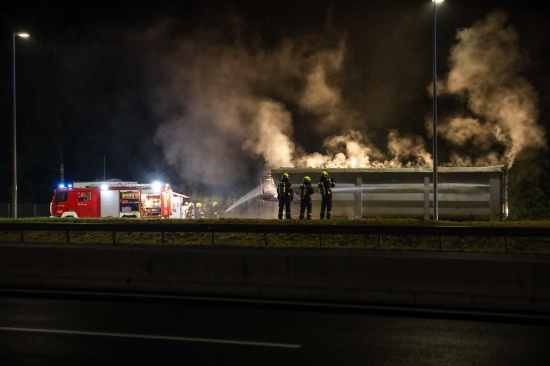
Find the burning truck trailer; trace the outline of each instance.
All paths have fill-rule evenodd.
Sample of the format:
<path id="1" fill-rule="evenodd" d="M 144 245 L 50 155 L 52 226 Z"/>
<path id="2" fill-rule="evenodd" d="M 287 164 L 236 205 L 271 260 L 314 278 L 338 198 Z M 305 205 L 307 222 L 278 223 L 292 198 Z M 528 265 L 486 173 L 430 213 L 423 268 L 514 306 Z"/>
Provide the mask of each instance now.
<path id="1" fill-rule="evenodd" d="M 314 218 L 319 216 L 321 200 L 317 185 L 322 172 L 327 171 L 336 182 L 336 186 L 333 190 L 332 218 L 356 218 L 382 217 L 403 218 L 422 218 L 427 220 L 433 217 L 433 170 L 429 168 L 368 168 L 360 169 L 338 168 L 327 169 L 313 168 L 279 168 L 271 170 L 271 181 L 262 178 L 261 198 L 265 200 L 276 200 L 276 188 L 283 173 L 287 172 L 296 191 L 306 175 L 310 176 L 316 192 L 312 197 Z M 500 221 L 508 218 L 508 172 L 505 165 L 481 167 L 438 167 L 438 218 L 451 220 L 469 220 Z M 297 196 L 294 202 L 300 201 Z"/>
<path id="2" fill-rule="evenodd" d="M 62 185 L 55 190 L 50 205 L 50 213 L 52 217 L 71 217 L 75 218 L 100 217 L 164 218 L 184 218 L 188 207 L 183 202 L 190 197 L 172 191 L 171 187 L 167 184 L 154 183 L 150 184 L 141 184 L 137 182 L 130 182 L 114 179 L 106 181 L 79 182 L 66 186 Z"/>
<path id="3" fill-rule="evenodd" d="M 260 199 L 266 201 L 278 201 L 277 194 L 277 189 L 275 183 L 275 181 L 270 173 L 260 178 Z"/>

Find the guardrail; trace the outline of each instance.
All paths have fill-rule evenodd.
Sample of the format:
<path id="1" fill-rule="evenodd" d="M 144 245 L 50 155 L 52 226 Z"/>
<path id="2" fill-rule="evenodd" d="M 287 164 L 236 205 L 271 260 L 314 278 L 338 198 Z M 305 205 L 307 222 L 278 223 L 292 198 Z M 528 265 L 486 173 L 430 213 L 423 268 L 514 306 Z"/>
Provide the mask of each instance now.
<path id="1" fill-rule="evenodd" d="M 182 224 L 174 223 L 80 223 L 13 223 L 0 223 L 0 232 L 18 232 L 18 242 L 26 243 L 25 233 L 43 231 L 65 233 L 65 244 L 71 244 L 71 232 L 107 232 L 111 234 L 113 244 L 117 244 L 117 233 L 128 232 L 160 233 L 160 244 L 166 244 L 165 233 L 210 233 L 210 245 L 216 245 L 216 234 L 229 233 L 250 233 L 263 234 L 264 246 L 268 245 L 267 234 L 312 234 L 318 236 L 319 247 L 323 247 L 323 237 L 330 235 L 373 235 L 378 237 L 378 243 L 381 247 L 383 236 L 428 236 L 438 239 L 440 250 L 442 246 L 442 238 L 449 237 L 503 238 L 508 251 L 510 238 L 535 238 L 548 240 L 550 246 L 550 228 L 514 227 L 441 226 L 398 226 L 329 224 L 325 225 L 243 224 L 208 223 L 186 223 Z"/>
<path id="2" fill-rule="evenodd" d="M 43 204 L 30 203 L 26 203 L 20 202 L 18 205 L 18 212 L 17 216 L 20 218 L 27 218 L 46 217 L 50 217 L 50 207 L 49 203 Z M 10 203 L 6 203 L 0 202 L 0 217 L 7 218 L 13 217 L 13 205 Z"/>

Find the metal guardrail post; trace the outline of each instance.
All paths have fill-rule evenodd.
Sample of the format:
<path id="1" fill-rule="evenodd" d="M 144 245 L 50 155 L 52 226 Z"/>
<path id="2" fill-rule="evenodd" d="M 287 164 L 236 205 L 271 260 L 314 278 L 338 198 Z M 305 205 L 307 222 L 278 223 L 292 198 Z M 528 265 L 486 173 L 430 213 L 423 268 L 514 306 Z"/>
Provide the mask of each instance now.
<path id="1" fill-rule="evenodd" d="M 505 236 L 505 244 L 506 252 L 510 251 L 509 250 L 509 243 L 508 236 Z"/>

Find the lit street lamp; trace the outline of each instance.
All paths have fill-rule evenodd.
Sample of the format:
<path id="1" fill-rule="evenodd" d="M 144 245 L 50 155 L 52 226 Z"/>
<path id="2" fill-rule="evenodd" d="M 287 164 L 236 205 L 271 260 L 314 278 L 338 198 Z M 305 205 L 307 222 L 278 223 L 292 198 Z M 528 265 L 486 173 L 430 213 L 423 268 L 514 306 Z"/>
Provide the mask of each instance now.
<path id="1" fill-rule="evenodd" d="M 438 221 L 438 187 L 437 189 L 438 182 L 437 167 L 438 163 L 437 146 L 437 58 L 436 35 L 436 4 L 445 0 L 432 0 L 433 4 L 433 14 L 434 18 L 433 25 L 433 219 Z"/>
<path id="2" fill-rule="evenodd" d="M 29 34 L 16 32 L 13 32 L 13 186 L 12 197 L 13 217 L 17 219 L 17 163 L 16 132 L 16 73 L 15 50 L 15 40 L 16 36 L 25 38 L 30 36 Z"/>

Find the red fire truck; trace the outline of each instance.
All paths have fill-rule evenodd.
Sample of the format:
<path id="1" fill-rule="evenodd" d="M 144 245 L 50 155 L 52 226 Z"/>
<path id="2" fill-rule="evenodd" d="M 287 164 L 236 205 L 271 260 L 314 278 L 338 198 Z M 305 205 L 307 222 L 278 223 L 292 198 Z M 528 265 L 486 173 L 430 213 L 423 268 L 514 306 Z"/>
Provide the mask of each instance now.
<path id="1" fill-rule="evenodd" d="M 109 180 L 101 182 L 76 182 L 71 186 L 60 186 L 54 193 L 50 207 L 50 213 L 52 217 L 72 217 L 76 218 L 93 217 L 126 217 L 149 218 L 185 218 L 184 207 L 184 200 L 190 197 L 173 192 L 168 184 L 140 184 L 136 182 L 128 182 L 117 180 Z"/>

